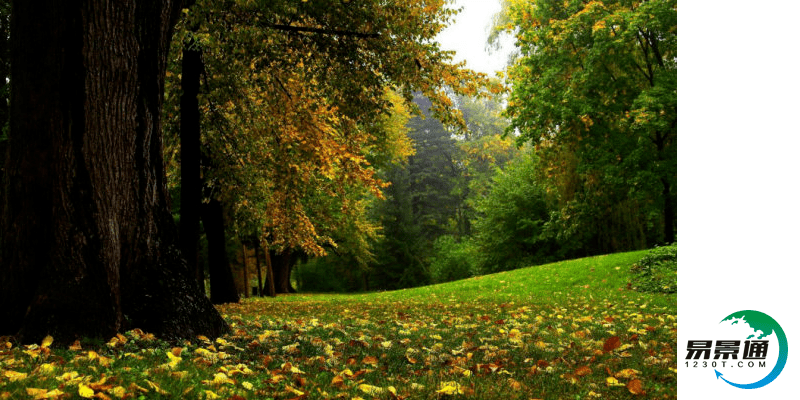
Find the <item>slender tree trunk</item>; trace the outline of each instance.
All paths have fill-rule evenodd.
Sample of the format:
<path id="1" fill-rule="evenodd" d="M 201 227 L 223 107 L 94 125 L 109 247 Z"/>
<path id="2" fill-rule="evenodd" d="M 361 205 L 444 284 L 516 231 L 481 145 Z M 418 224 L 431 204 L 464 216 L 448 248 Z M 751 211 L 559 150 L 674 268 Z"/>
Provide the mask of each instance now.
<path id="1" fill-rule="evenodd" d="M 266 281 L 265 283 L 266 287 L 264 291 L 271 297 L 276 297 L 276 293 L 274 269 L 273 269 L 270 251 L 266 250 L 265 249 L 266 273 Z"/>
<path id="2" fill-rule="evenodd" d="M 245 298 L 250 298 L 250 288 L 248 272 L 247 263 L 247 249 L 245 244 L 242 240 L 242 254 L 243 276 L 242 275 L 243 282 L 244 294 Z"/>
<path id="3" fill-rule="evenodd" d="M 180 2 L 165 0 L 111 2 L 96 0 L 76 2 L 15 0 L 12 18 L 12 76 L 11 125 L 2 214 L 0 265 L 0 334 L 18 334 L 22 342 L 36 342 L 49 333 L 62 343 L 82 336 L 109 337 L 122 330 L 137 327 L 166 339 L 221 335 L 229 327 L 195 285 L 178 248 L 176 227 L 170 215 L 163 160 L 160 121 L 167 56 L 173 25 L 180 10 Z"/>
<path id="4" fill-rule="evenodd" d="M 213 198 L 207 203 L 203 205 L 202 215 L 208 244 L 208 258 L 210 282 L 210 297 L 213 304 L 235 303 L 239 301 L 239 297 L 235 285 L 227 254 L 224 220 L 222 204 L 217 200 Z"/>
<path id="5" fill-rule="evenodd" d="M 664 199 L 664 208 L 663 212 L 664 216 L 664 243 L 671 243 L 675 242 L 676 237 L 674 228 L 677 218 L 674 204 L 672 199 L 671 186 L 668 178 L 662 178 L 662 195 Z"/>
<path id="6" fill-rule="evenodd" d="M 198 265 L 198 245 L 200 234 L 200 208 L 202 200 L 202 192 L 200 170 L 200 120 L 198 96 L 199 92 L 202 67 L 201 52 L 195 45 L 194 40 L 184 44 L 182 66 L 181 86 L 182 92 L 180 108 L 181 179 L 180 224 L 180 240 L 182 253 L 187 262 L 190 271 L 194 271 L 199 287 L 204 289 L 203 272 Z"/>
<path id="7" fill-rule="evenodd" d="M 261 266 L 259 258 L 259 247 L 257 240 L 254 240 L 254 249 L 256 262 L 258 281 L 258 296 L 263 298 L 262 279 L 262 273 Z"/>

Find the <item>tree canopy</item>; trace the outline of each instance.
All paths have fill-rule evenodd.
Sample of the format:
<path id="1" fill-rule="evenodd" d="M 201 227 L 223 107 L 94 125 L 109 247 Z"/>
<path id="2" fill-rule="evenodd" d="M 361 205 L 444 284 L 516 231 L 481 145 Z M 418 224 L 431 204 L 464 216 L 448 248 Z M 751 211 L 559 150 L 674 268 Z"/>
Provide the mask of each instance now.
<path id="1" fill-rule="evenodd" d="M 627 1 L 604 1 L 509 0 L 504 2 L 502 15 L 495 29 L 510 32 L 516 37 L 519 55 L 507 74 L 512 88 L 506 113 L 511 119 L 509 130 L 520 133 L 519 140 L 533 143 L 539 150 L 551 191 L 561 203 L 563 228 L 577 233 L 576 239 L 598 251 L 612 251 L 638 247 L 655 242 L 671 242 L 675 240 L 677 181 L 677 3 L 673 0 Z"/>
<path id="2" fill-rule="evenodd" d="M 203 140 L 210 167 L 204 173 L 216 196 L 222 197 L 243 229 L 262 235 L 275 249 L 299 249 L 310 254 L 323 254 L 326 247 L 336 246 L 330 230 L 337 213 L 358 211 L 351 192 L 359 187 L 378 196 L 385 183 L 375 177 L 374 164 L 407 156 L 411 148 L 393 117 L 414 109 L 411 93 L 418 90 L 431 98 L 435 115 L 456 129 L 464 129 L 464 122 L 444 90 L 473 95 L 487 87 L 497 91 L 499 86 L 490 84 L 485 76 L 452 64 L 452 52 L 442 51 L 434 38 L 450 20 L 455 11 L 446 7 L 444 1 L 402 1 L 386 5 L 379 2 L 315 2 L 199 1 L 186 11 L 175 38 L 194 40 L 203 53 L 206 68 L 200 105 L 203 118 Z M 178 71 L 171 72 L 172 87 L 177 87 Z M 173 45 L 173 60 L 180 59 L 179 46 Z M 340 206 L 334 207 L 325 197 L 333 197 Z M 177 115 L 177 101 L 168 115 Z"/>

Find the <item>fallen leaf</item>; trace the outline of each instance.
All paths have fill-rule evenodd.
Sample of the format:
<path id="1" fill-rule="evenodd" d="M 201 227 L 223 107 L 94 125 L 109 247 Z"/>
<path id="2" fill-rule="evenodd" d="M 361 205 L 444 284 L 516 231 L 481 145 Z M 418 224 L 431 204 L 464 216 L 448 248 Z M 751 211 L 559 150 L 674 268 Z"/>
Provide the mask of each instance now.
<path id="1" fill-rule="evenodd" d="M 331 385 L 337 388 L 342 388 L 345 384 L 344 380 L 341 375 L 337 375 L 335 376 L 334 376 L 331 382 Z"/>
<path id="2" fill-rule="evenodd" d="M 206 390 L 204 391 L 205 395 L 205 398 L 208 400 L 214 400 L 219 398 L 220 396 L 213 392 L 208 390 Z"/>
<path id="3" fill-rule="evenodd" d="M 617 378 L 620 379 L 630 379 L 635 377 L 640 374 L 640 371 L 633 369 L 624 369 L 613 375 Z"/>
<path id="4" fill-rule="evenodd" d="M 626 386 L 629 392 L 635 395 L 642 395 L 644 392 L 642 386 L 642 382 L 638 379 L 634 379 L 630 381 L 629 381 Z"/>
<path id="5" fill-rule="evenodd" d="M 451 395 L 462 394 L 461 385 L 453 380 L 448 382 L 444 382 L 440 384 L 439 389 L 435 392 L 438 394 Z"/>
<path id="6" fill-rule="evenodd" d="M 23 379 L 27 378 L 28 374 L 9 370 L 3 372 L 3 376 L 7 378 L 12 382 Z"/>
<path id="7" fill-rule="evenodd" d="M 62 397 L 65 393 L 58 389 L 56 389 L 49 391 L 47 389 L 29 388 L 25 388 L 28 395 L 33 397 L 34 400 L 46 399 L 50 399 Z"/>
<path id="8" fill-rule="evenodd" d="M 149 380 L 145 380 L 145 381 L 148 385 L 149 386 L 159 394 L 168 396 L 171 394 L 170 393 L 162 389 L 160 386 L 153 382 Z"/>
<path id="9" fill-rule="evenodd" d="M 92 398 L 94 395 L 94 391 L 90 388 L 87 386 L 83 384 L 79 384 L 78 393 L 80 397 L 87 398 Z"/>
<path id="10" fill-rule="evenodd" d="M 107 391 L 116 397 L 118 398 L 122 398 L 125 396 L 126 392 L 125 388 L 121 386 L 117 386 Z"/>
<path id="11" fill-rule="evenodd" d="M 378 360 L 376 357 L 372 356 L 366 356 L 362 361 L 362 363 L 371 365 L 376 366 L 378 365 Z"/>
<path id="12" fill-rule="evenodd" d="M 384 390 L 383 388 L 366 384 L 360 384 L 359 386 L 358 384 L 358 389 L 367 394 L 374 396 L 381 394 Z"/>
<path id="13" fill-rule="evenodd" d="M 591 368 L 590 368 L 587 366 L 579 366 L 575 371 L 575 375 L 580 376 L 585 376 L 591 374 Z"/>
<path id="14" fill-rule="evenodd" d="M 607 377 L 606 380 L 606 384 L 609 386 L 625 386 L 625 385 L 619 382 L 616 378 L 612 377 Z"/>
<path id="15" fill-rule="evenodd" d="M 608 352 L 612 351 L 617 348 L 620 347 L 621 343 L 620 339 L 618 336 L 614 336 L 607 339 L 604 344 L 603 349 L 604 352 Z"/>

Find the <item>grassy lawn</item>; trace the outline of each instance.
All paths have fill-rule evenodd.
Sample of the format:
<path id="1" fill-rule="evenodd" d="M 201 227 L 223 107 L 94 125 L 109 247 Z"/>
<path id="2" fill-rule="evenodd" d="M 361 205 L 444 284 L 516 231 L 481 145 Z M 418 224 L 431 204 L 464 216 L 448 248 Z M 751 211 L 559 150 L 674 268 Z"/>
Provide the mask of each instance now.
<path id="1" fill-rule="evenodd" d="M 203 338 L 181 343 L 165 343 L 142 332 L 129 331 L 108 343 L 80 343 L 80 349 L 51 349 L 41 344 L 25 346 L 0 343 L 0 399 L 88 397 L 102 398 L 281 399 L 434 399 L 443 398 L 514 399 L 673 398 L 677 397 L 676 352 L 677 328 L 677 295 L 643 294 L 627 289 L 631 267 L 645 252 L 632 252 L 563 262 L 421 288 L 356 295 L 294 295 L 268 299 L 253 299 L 219 307 L 234 332 L 213 342 Z"/>

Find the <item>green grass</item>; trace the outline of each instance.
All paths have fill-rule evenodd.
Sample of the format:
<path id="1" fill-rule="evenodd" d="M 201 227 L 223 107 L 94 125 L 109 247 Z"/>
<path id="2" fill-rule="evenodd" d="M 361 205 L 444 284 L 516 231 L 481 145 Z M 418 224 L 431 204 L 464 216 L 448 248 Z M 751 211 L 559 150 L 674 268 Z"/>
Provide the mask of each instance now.
<path id="1" fill-rule="evenodd" d="M 20 346 L 0 350 L 0 398 L 35 398 L 25 393 L 28 388 L 58 390 L 76 399 L 82 386 L 98 396 L 131 398 L 256 399 L 328 398 L 429 399 L 447 398 L 508 399 L 676 398 L 676 295 L 645 294 L 629 290 L 630 268 L 645 252 L 633 252 L 562 262 L 415 289 L 352 295 L 303 294 L 267 299 L 248 299 L 239 304 L 218 307 L 234 330 L 216 343 L 198 339 L 172 345 L 131 333 L 123 335 L 127 342 L 95 349 L 96 357 L 85 350 L 48 349 Z M 166 353 L 179 354 L 180 361 Z"/>

